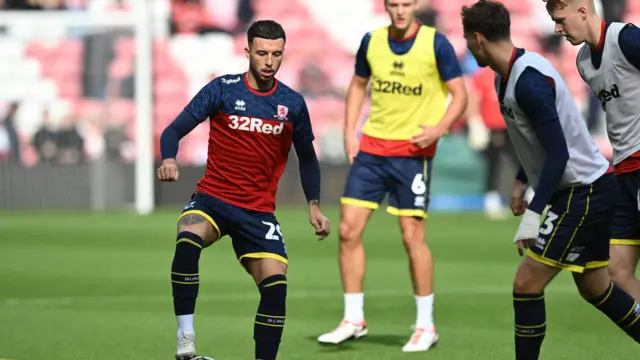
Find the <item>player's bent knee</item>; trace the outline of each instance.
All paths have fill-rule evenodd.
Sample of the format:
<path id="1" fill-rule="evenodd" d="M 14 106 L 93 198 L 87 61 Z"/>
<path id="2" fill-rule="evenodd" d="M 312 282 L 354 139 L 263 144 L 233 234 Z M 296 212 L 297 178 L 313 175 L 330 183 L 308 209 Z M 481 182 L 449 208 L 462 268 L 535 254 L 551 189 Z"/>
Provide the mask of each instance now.
<path id="1" fill-rule="evenodd" d="M 245 258 L 241 260 L 243 265 L 252 276 L 257 284 L 261 284 L 267 278 L 277 275 L 286 275 L 288 267 L 287 263 L 277 259 L 269 258 Z"/>
<path id="2" fill-rule="evenodd" d="M 513 285 L 513 292 L 521 294 L 536 294 L 543 293 L 547 285 L 557 274 L 559 270 L 540 263 L 528 257 L 526 257 L 518 269 Z"/>
<path id="3" fill-rule="evenodd" d="M 606 268 L 598 268 L 596 269 L 588 269 L 583 272 L 585 273 L 573 273 L 574 281 L 581 296 L 588 301 L 598 298 L 609 286 L 611 282 L 611 279 Z"/>
<path id="4" fill-rule="evenodd" d="M 625 283 L 625 282 L 634 280 L 636 279 L 635 274 L 635 269 L 630 269 L 626 266 L 622 266 L 622 264 L 613 264 L 613 263 L 608 266 L 608 271 L 613 282 L 619 284 Z"/>
<path id="5" fill-rule="evenodd" d="M 219 237 L 219 233 L 212 223 L 203 216 L 199 214 L 186 214 L 181 216 L 178 223 L 178 233 L 189 232 L 198 235 L 204 242 L 205 247 L 209 246 L 215 242 Z"/>

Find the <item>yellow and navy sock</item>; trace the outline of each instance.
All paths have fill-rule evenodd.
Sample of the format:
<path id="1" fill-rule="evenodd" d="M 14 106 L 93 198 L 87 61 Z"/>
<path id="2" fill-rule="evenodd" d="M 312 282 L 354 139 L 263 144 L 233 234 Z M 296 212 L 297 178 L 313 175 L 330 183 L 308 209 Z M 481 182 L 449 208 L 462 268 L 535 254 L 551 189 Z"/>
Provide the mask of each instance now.
<path id="1" fill-rule="evenodd" d="M 275 360 L 277 355 L 285 324 L 286 308 L 287 280 L 285 275 L 273 275 L 263 280 L 258 286 L 261 297 L 254 324 L 255 355 L 255 359 L 264 360 Z"/>
<path id="2" fill-rule="evenodd" d="M 626 333 L 635 340 L 640 343 L 640 305 L 627 293 L 612 282 L 604 293 L 597 298 L 589 301 L 598 309 L 606 315 L 619 327 Z"/>
<path id="3" fill-rule="evenodd" d="M 516 360 L 538 360 L 540 351 L 546 332 L 546 315 L 544 294 L 523 294 L 513 293 L 514 300 L 515 324 L 515 338 Z"/>
<path id="4" fill-rule="evenodd" d="M 203 239 L 199 236 L 190 232 L 180 232 L 177 237 L 176 247 L 171 270 L 171 274 L 175 315 L 177 316 L 194 314 L 197 295 L 199 288 L 199 260 L 201 252 L 203 248 Z"/>

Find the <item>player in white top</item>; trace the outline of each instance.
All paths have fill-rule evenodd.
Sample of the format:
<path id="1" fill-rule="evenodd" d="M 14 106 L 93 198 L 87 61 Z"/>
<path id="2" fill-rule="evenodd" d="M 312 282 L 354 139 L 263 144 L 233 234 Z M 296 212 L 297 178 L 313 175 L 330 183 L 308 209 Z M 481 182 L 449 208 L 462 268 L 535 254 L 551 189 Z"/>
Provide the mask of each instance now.
<path id="1" fill-rule="evenodd" d="M 490 66 L 496 73 L 496 89 L 509 134 L 522 167 L 517 178 L 511 203 L 514 215 L 524 215 L 514 239 L 521 255 L 528 248 L 527 255 L 520 265 L 513 286 L 515 321 L 515 351 L 517 360 L 538 359 L 546 328 L 545 300 L 544 293 L 546 287 L 562 269 L 571 270 L 576 285 L 582 297 L 604 313 L 630 336 L 640 343 L 640 307 L 630 295 L 611 281 L 608 270 L 610 228 L 615 205 L 615 179 L 609 164 L 590 137 L 585 123 L 563 79 L 548 61 L 540 55 L 516 48 L 510 38 L 510 13 L 500 2 L 482 0 L 471 6 L 462 8 L 462 21 L 467 45 L 480 66 Z M 528 207 L 523 200 L 526 183 L 536 191 Z M 547 214 L 542 222 L 541 215 L 547 205 Z"/>
<path id="2" fill-rule="evenodd" d="M 547 10 L 556 24 L 555 31 L 564 36 L 573 45 L 583 44 L 577 56 L 577 67 L 582 77 L 599 99 L 605 112 L 609 139 L 614 151 L 614 170 L 618 183 L 618 198 L 612 228 L 612 235 L 610 251 L 611 261 L 609 269 L 614 282 L 640 301 L 640 283 L 635 275 L 640 255 L 640 78 L 640 29 L 631 24 L 617 23 L 607 23 L 600 18 L 596 12 L 593 0 L 548 0 Z"/>

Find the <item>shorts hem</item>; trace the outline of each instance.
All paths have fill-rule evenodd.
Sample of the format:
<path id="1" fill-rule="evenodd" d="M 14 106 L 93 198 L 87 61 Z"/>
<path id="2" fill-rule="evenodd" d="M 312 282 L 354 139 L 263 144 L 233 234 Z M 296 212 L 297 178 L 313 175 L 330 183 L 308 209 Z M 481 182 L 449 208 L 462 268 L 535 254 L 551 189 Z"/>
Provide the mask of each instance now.
<path id="1" fill-rule="evenodd" d="M 212 217 L 205 213 L 204 211 L 200 210 L 189 210 L 180 214 L 178 218 L 178 224 L 182 217 L 192 214 L 199 215 L 205 218 L 214 228 L 217 232 L 217 237 L 214 241 L 220 240 L 221 236 L 221 232 L 219 227 Z"/>
<path id="2" fill-rule="evenodd" d="M 576 273 L 583 273 L 587 269 L 593 269 L 600 268 L 608 266 L 609 261 L 596 261 L 587 263 L 583 266 L 568 264 L 564 264 L 560 262 L 549 259 L 535 253 L 534 254 L 531 250 L 527 251 L 527 256 L 540 263 L 556 268 L 570 271 Z"/>
<path id="3" fill-rule="evenodd" d="M 288 265 L 288 260 L 284 257 L 280 255 L 272 253 L 264 252 L 257 252 L 255 253 L 251 253 L 245 254 L 239 257 L 238 260 L 242 265 L 242 261 L 244 258 L 259 259 L 273 259 L 281 262 L 285 264 L 286 265 Z"/>
<path id="4" fill-rule="evenodd" d="M 418 217 L 424 219 L 428 218 L 428 214 L 426 211 L 418 209 L 400 209 L 390 206 L 389 205 L 386 209 L 387 212 L 392 215 L 402 217 Z"/>
<path id="5" fill-rule="evenodd" d="M 610 245 L 619 245 L 636 246 L 640 246 L 640 239 L 611 239 L 610 241 Z"/>
<path id="6" fill-rule="evenodd" d="M 375 210 L 379 208 L 379 204 L 375 202 L 347 197 L 341 197 L 339 202 L 343 205 L 351 205 L 363 208 L 372 209 L 370 210 Z"/>

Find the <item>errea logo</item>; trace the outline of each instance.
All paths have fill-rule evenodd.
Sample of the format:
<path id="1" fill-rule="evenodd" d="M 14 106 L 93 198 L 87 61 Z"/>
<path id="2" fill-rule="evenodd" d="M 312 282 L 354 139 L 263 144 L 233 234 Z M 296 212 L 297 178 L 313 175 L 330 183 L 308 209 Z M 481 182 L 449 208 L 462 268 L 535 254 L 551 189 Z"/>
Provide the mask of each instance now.
<path id="1" fill-rule="evenodd" d="M 250 118 L 245 116 L 239 117 L 235 115 L 230 115 L 229 118 L 232 122 L 229 126 L 231 129 L 243 131 L 256 132 L 266 134 L 280 135 L 283 131 L 284 123 L 277 125 L 273 125 L 265 122 L 261 119 L 257 118 Z"/>
<path id="2" fill-rule="evenodd" d="M 235 103 L 235 110 L 242 111 L 246 111 L 246 103 L 242 100 L 237 100 Z"/>
<path id="3" fill-rule="evenodd" d="M 240 82 L 241 78 L 241 77 L 237 76 L 239 77 L 233 79 L 229 79 L 221 78 L 221 82 L 228 85 Z"/>

